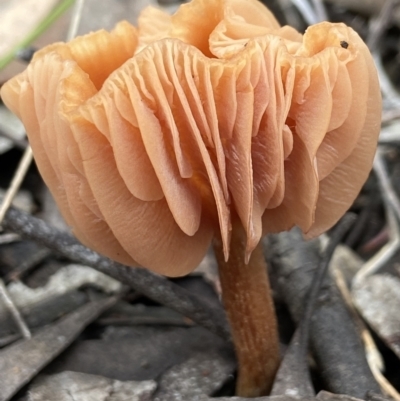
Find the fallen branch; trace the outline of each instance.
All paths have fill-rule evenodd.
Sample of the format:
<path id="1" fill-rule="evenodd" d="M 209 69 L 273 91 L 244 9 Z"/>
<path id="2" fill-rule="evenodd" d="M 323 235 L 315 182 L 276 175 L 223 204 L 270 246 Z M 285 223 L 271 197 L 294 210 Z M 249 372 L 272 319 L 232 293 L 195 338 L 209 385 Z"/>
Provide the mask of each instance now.
<path id="1" fill-rule="evenodd" d="M 43 221 L 28 214 L 11 207 L 7 212 L 3 221 L 2 226 L 28 239 L 38 242 L 51 249 L 78 263 L 87 265 L 120 281 L 153 300 L 170 308 L 180 313 L 224 339 L 230 340 L 230 330 L 223 309 L 204 304 L 201 300 L 184 289 L 165 278 L 155 274 L 143 268 L 125 266 L 109 259 L 87 248 L 71 235 L 59 231 L 51 227 Z"/>
<path id="2" fill-rule="evenodd" d="M 364 398 L 367 391 L 371 390 L 379 393 L 380 389 L 369 368 L 366 360 L 362 343 L 349 313 L 331 277 L 327 275 L 318 297 L 310 327 L 310 333 L 311 347 L 318 366 L 318 370 L 330 391 L 340 394 L 347 394 L 354 397 Z M 280 290 L 294 320 L 299 323 L 303 317 L 305 301 L 310 290 L 315 270 L 320 264 L 320 250 L 319 243 L 315 241 L 304 241 L 301 234 L 297 229 L 292 231 L 270 236 L 270 256 L 272 265 Z"/>

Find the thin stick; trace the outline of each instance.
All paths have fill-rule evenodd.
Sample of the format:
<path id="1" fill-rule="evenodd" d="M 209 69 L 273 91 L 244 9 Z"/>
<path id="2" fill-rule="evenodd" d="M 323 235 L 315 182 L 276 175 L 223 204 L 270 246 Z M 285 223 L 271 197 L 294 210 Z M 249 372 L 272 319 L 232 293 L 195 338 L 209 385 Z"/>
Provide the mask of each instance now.
<path id="1" fill-rule="evenodd" d="M 298 13 L 296 12 L 291 0 L 279 0 L 279 4 L 286 21 L 287 25 L 300 29 L 302 25 L 302 21 L 300 21 L 298 17 Z"/>
<path id="2" fill-rule="evenodd" d="M 319 22 L 326 21 L 328 21 L 328 15 L 326 11 L 325 6 L 322 0 L 311 0 L 314 6 L 314 8 L 318 17 Z"/>
<path id="3" fill-rule="evenodd" d="M 302 327 L 299 343 L 303 353 L 303 358 L 306 359 L 308 350 L 309 336 L 310 324 L 302 324 L 305 323 L 310 322 L 314 311 L 317 299 L 328 270 L 330 261 L 337 246 L 343 237 L 352 225 L 356 219 L 355 215 L 348 213 L 342 219 L 333 232 L 326 248 L 324 252 L 320 263 L 312 282 L 309 297 L 308 297 L 301 325 Z"/>
<path id="4" fill-rule="evenodd" d="M 4 277 L 4 281 L 7 283 L 11 281 L 17 281 L 19 280 L 40 263 L 52 253 L 48 248 L 43 248 L 29 258 L 25 260 L 14 269 L 10 272 Z"/>
<path id="5" fill-rule="evenodd" d="M 376 272 L 388 262 L 394 255 L 398 250 L 400 246 L 400 236 L 398 224 L 395 215 L 391 209 L 387 209 L 388 220 L 390 224 L 390 240 L 372 257 L 368 260 L 356 274 L 353 279 L 352 285 L 356 286 L 363 282 L 364 279 L 369 276 Z M 396 226 L 392 230 L 392 226 Z"/>
<path id="6" fill-rule="evenodd" d="M 21 150 L 25 150 L 29 145 L 28 145 L 28 141 L 24 139 L 19 139 L 15 138 L 12 134 L 10 134 L 1 127 L 0 128 L 0 136 L 5 138 L 12 142 L 13 145 Z"/>
<path id="7" fill-rule="evenodd" d="M 393 210 L 399 222 L 400 220 L 400 202 L 394 189 L 390 181 L 389 175 L 386 168 L 385 163 L 383 159 L 382 151 L 381 147 L 378 147 L 374 160 L 373 167 L 374 172 L 377 176 L 379 185 L 381 188 L 384 197 Z"/>
<path id="8" fill-rule="evenodd" d="M 19 241 L 20 240 L 20 236 L 18 234 L 12 233 L 5 233 L 0 236 L 0 245 L 12 243 L 11 242 Z"/>
<path id="9" fill-rule="evenodd" d="M 27 325 L 21 315 L 18 309 L 9 295 L 2 279 L 0 279 L 0 295 L 4 303 L 11 314 L 21 333 L 25 339 L 31 339 L 31 333 Z"/>
<path id="10" fill-rule="evenodd" d="M 2 222 L 6 213 L 19 189 L 33 160 L 33 155 L 32 150 L 29 145 L 25 150 L 24 154 L 15 173 L 12 181 L 3 199 L 3 201 L 0 207 L 0 226 Z M 75 37 L 81 20 L 84 0 L 77 0 L 75 4 L 72 18 L 67 35 L 67 41 L 68 41 Z"/>
<path id="11" fill-rule="evenodd" d="M 83 8 L 85 0 L 76 0 L 75 2 L 74 9 L 72 13 L 72 18 L 70 23 L 68 32 L 66 37 L 66 41 L 69 41 L 73 39 L 77 34 L 77 33 L 82 16 Z"/>
<path id="12" fill-rule="evenodd" d="M 397 391 L 385 377 L 382 373 L 384 366 L 382 357 L 371 335 L 364 322 L 357 311 L 352 299 L 352 297 L 342 273 L 337 267 L 333 272 L 336 283 L 349 310 L 359 332 L 364 345 L 367 362 L 374 377 L 381 387 L 383 391 L 397 401 L 400 401 L 400 395 Z"/>
<path id="13" fill-rule="evenodd" d="M 366 277 L 376 272 L 380 268 L 396 253 L 400 246 L 400 229 L 399 225 L 400 217 L 400 202 L 393 188 L 389 178 L 380 148 L 378 147 L 373 166 L 375 174 L 377 175 L 379 185 L 381 189 L 386 212 L 386 220 L 388 223 L 390 231 L 390 241 L 386 244 L 372 257 L 365 263 L 355 276 L 353 280 L 353 286 L 355 286 L 362 282 Z"/>
<path id="14" fill-rule="evenodd" d="M 170 281 L 143 268 L 124 266 L 98 254 L 79 243 L 75 238 L 48 225 L 43 221 L 11 207 L 7 212 L 3 222 L 3 227 L 18 234 L 27 239 L 34 240 L 76 262 L 90 266 L 120 281 L 153 300 L 171 308 L 187 317 L 228 341 L 232 338 L 230 332 L 223 309 L 210 306 L 197 297 Z"/>
<path id="15" fill-rule="evenodd" d="M 291 0 L 292 4 L 295 6 L 302 16 L 308 25 L 312 25 L 318 23 L 318 17 L 315 12 L 314 10 L 308 2 L 309 1 L 303 0 Z"/>
<path id="16" fill-rule="evenodd" d="M 388 76 L 382 62 L 381 55 L 379 52 L 372 52 L 374 63 L 378 73 L 379 80 L 381 91 L 383 95 L 385 103 L 389 104 L 393 108 L 399 108 L 400 104 L 400 95 Z"/>
<path id="17" fill-rule="evenodd" d="M 22 183 L 33 159 L 33 155 L 31 147 L 27 147 L 15 173 L 11 183 L 3 199 L 3 201 L 0 207 L 0 226 L 2 222 L 7 211 L 10 206 Z"/>
<path id="18" fill-rule="evenodd" d="M 391 22 L 393 18 L 395 8 L 400 4 L 399 0 L 386 0 L 378 16 L 372 20 L 369 27 L 369 31 L 367 41 L 368 46 L 371 52 L 375 51 L 384 33 L 387 29 Z"/>
<path id="19" fill-rule="evenodd" d="M 4 197 L 0 206 L 0 225 L 1 225 L 7 212 L 9 209 L 25 177 L 33 159 L 33 154 L 31 146 L 27 146 L 17 168 L 10 185 Z M 0 294 L 7 307 L 10 311 L 24 338 L 29 339 L 32 337 L 28 327 L 18 309 L 14 304 L 2 280 L 0 278 Z M 68 39 L 70 39 L 77 34 L 76 33 L 81 17 L 81 10 L 84 0 L 77 0 L 76 9 L 73 15 L 73 19 L 68 33 Z"/>

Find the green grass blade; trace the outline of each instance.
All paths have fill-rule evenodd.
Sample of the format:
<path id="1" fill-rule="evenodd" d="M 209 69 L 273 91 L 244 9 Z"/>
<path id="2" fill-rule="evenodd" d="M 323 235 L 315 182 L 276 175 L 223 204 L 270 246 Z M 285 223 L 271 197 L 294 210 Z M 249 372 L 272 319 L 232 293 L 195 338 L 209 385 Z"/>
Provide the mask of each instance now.
<path id="1" fill-rule="evenodd" d="M 23 40 L 16 45 L 10 52 L 0 59 L 0 70 L 8 64 L 14 59 L 16 54 L 19 50 L 24 48 L 31 44 L 34 40 L 38 37 L 54 22 L 73 4 L 75 0 L 64 0 L 59 4 L 58 4 L 42 22 Z"/>

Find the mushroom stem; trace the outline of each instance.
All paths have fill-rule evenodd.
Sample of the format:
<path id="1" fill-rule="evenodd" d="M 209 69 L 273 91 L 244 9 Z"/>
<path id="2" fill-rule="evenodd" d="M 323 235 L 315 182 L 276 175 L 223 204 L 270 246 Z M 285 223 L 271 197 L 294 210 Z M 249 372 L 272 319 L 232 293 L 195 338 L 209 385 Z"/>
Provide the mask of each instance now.
<path id="1" fill-rule="evenodd" d="M 219 274 L 221 283 L 223 303 L 231 325 L 233 340 L 238 361 L 238 376 L 236 388 L 237 395 L 243 397 L 257 397 L 269 394 L 280 361 L 278 336 L 276 319 L 267 272 L 267 267 L 260 243 L 253 252 L 247 265 L 245 263 L 246 234 L 239 223 L 233 223 L 229 259 L 225 262 L 221 238 L 214 239 L 214 249 L 219 267 Z"/>

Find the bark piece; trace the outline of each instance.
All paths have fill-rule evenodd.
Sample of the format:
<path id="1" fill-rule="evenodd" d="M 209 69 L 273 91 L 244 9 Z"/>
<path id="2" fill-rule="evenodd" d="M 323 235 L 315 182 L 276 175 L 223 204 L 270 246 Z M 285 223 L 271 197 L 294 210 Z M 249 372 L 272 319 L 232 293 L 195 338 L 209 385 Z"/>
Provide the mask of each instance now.
<path id="1" fill-rule="evenodd" d="M 104 339 L 86 340 L 77 342 L 65 353 L 46 369 L 46 373 L 62 372 L 67 370 L 103 376 L 119 380 L 154 380 L 174 366 L 183 363 L 198 353 L 213 352 L 218 355 L 229 355 L 232 351 L 231 347 L 226 345 L 220 338 L 199 327 L 188 328 L 135 326 L 136 327 L 114 327 L 113 330 L 108 329 Z"/>
<path id="2" fill-rule="evenodd" d="M 48 401 L 52 400 L 65 401 L 151 401 L 151 395 L 154 391 L 157 384 L 153 381 L 144 381 L 140 382 L 130 381 L 123 382 L 102 377 L 74 372 L 64 372 L 59 374 L 51 376 L 43 376 L 38 378 L 29 389 L 27 401 Z"/>
<path id="3" fill-rule="evenodd" d="M 381 274 L 377 274 L 364 279 L 352 289 L 353 299 L 358 309 L 364 318 L 368 323 L 394 353 L 400 358 L 400 280 L 394 276 Z"/>
<path id="4" fill-rule="evenodd" d="M 154 401 L 168 401 L 183 400 L 198 401 L 202 394 L 211 395 L 221 387 L 234 372 L 236 365 L 235 361 L 232 355 L 222 354 L 211 351 L 197 354 L 183 363 L 173 367 L 164 374 L 161 379 L 159 385 L 159 389 L 154 397 Z"/>
<path id="5" fill-rule="evenodd" d="M 316 360 L 319 367 L 319 371 L 329 390 L 341 394 L 346 394 L 360 398 L 364 398 L 368 389 L 379 393 L 380 389 L 373 376 L 366 361 L 363 347 L 351 317 L 331 278 L 327 277 L 314 312 L 310 330 L 311 346 Z M 270 255 L 281 293 L 293 318 L 297 323 L 301 319 L 305 302 L 312 280 L 314 269 L 318 266 L 320 255 L 320 246 L 317 240 L 305 242 L 297 229 L 270 237 Z"/>
<path id="6" fill-rule="evenodd" d="M 41 302 L 26 306 L 20 310 L 23 317 L 29 328 L 36 328 L 48 324 L 64 315 L 73 311 L 88 301 L 87 296 L 83 292 L 77 291 L 73 291 L 54 297 L 49 297 L 48 299 Z M 13 320 L 8 312 L 0 312 L 0 337 L 8 336 L 18 331 Z"/>
<path id="7" fill-rule="evenodd" d="M 0 401 L 9 401 L 13 395 L 26 384 L 46 365 L 60 353 L 78 336 L 80 332 L 102 312 L 111 306 L 116 300 L 116 298 L 108 298 L 88 303 L 58 322 L 37 332 L 31 339 L 19 342 L 7 348 L 0 352 Z"/>
<path id="8" fill-rule="evenodd" d="M 230 331 L 222 307 L 212 306 L 170 281 L 142 268 L 128 267 L 112 261 L 85 247 L 70 235 L 52 228 L 43 221 L 10 207 L 3 221 L 3 226 L 18 233 L 22 236 L 39 242 L 46 246 L 79 263 L 90 266 L 120 281 L 152 299 L 184 315 L 223 338 L 230 340 Z"/>

